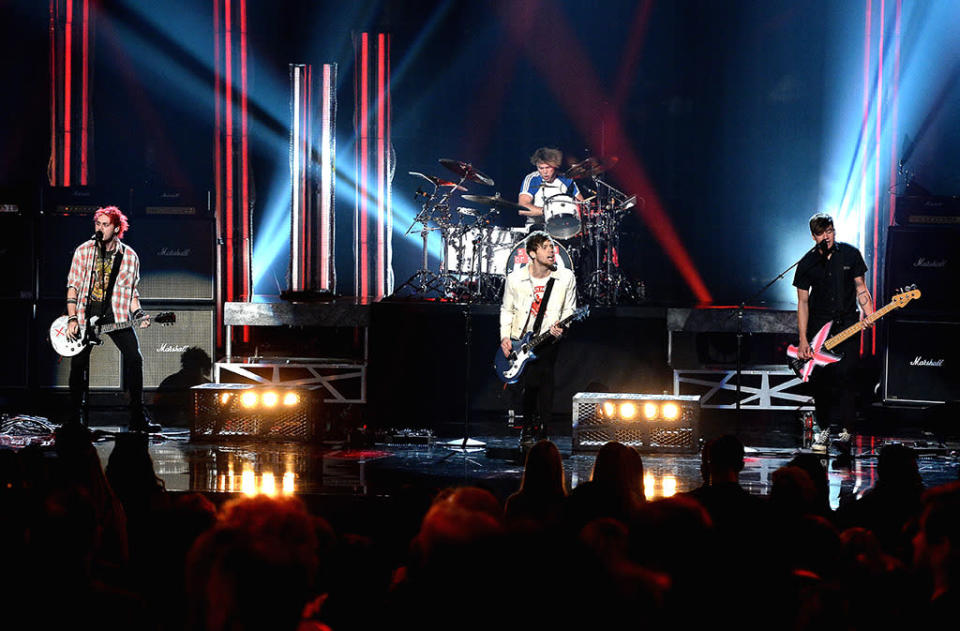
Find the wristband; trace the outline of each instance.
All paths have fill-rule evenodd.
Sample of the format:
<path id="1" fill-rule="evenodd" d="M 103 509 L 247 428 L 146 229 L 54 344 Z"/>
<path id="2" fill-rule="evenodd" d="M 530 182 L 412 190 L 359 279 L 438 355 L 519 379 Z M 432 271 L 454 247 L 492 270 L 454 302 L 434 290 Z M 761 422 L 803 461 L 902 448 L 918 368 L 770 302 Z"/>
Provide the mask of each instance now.
<path id="1" fill-rule="evenodd" d="M 132 315 L 133 319 L 137 319 L 142 317 L 146 314 L 142 308 L 138 308 L 140 309 L 135 310 Z"/>
<path id="2" fill-rule="evenodd" d="M 78 322 L 78 316 L 76 315 L 72 315 L 68 316 L 68 322 L 71 320 L 77 320 Z"/>
<path id="3" fill-rule="evenodd" d="M 66 304 L 77 304 L 77 300 L 68 298 L 66 301 Z"/>

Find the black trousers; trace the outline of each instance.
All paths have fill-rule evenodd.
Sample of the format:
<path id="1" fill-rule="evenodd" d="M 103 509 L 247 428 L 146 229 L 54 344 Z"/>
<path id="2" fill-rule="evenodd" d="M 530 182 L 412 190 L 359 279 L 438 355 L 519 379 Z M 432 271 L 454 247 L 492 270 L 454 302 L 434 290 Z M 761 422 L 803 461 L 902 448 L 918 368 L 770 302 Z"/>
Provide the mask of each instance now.
<path id="1" fill-rule="evenodd" d="M 132 328 L 128 328 L 106 334 L 120 351 L 123 359 L 124 373 L 124 385 L 129 395 L 131 411 L 138 411 L 142 409 L 143 376 L 143 359 L 139 346 L 139 342 L 136 334 Z M 69 384 L 74 413 L 79 412 L 83 404 L 83 397 L 88 385 L 84 383 L 84 379 L 89 373 L 90 354 L 93 347 L 87 346 L 82 352 L 72 357 Z"/>
<path id="2" fill-rule="evenodd" d="M 544 432 L 552 419 L 554 388 L 554 369 L 557 358 L 559 346 L 555 341 L 550 341 L 540 348 L 537 354 L 537 359 L 527 364 L 523 374 L 522 382 L 522 411 L 524 419 L 524 427 L 533 428 L 541 425 Z"/>
<path id="3" fill-rule="evenodd" d="M 829 352 L 843 355 L 839 362 L 816 368 L 810 377 L 815 401 L 815 411 L 818 424 L 825 429 L 832 425 L 850 428 L 856 416 L 855 402 L 856 394 L 856 373 L 859 362 L 859 335 L 855 335 Z M 831 335 L 838 333 L 856 322 L 856 320 L 837 320 L 831 328 Z M 812 337 L 827 322 L 823 321 L 811 321 L 808 336 Z"/>

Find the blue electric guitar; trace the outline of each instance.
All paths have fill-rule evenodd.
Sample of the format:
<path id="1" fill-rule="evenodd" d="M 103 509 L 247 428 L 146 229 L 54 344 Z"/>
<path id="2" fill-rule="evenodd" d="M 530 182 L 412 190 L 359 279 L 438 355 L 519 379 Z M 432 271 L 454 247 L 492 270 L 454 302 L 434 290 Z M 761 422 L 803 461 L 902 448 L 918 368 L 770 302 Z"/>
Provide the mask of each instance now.
<path id="1" fill-rule="evenodd" d="M 535 337 L 532 331 L 527 333 L 519 340 L 512 341 L 512 351 L 509 356 L 504 356 L 502 349 L 498 346 L 494 359 L 494 368 L 498 376 L 504 383 L 513 384 L 518 381 L 528 363 L 536 359 L 536 349 L 552 337 L 548 329 Z M 571 315 L 556 324 L 561 328 L 567 328 L 572 323 L 586 318 L 589 314 L 589 304 L 575 310 Z"/>

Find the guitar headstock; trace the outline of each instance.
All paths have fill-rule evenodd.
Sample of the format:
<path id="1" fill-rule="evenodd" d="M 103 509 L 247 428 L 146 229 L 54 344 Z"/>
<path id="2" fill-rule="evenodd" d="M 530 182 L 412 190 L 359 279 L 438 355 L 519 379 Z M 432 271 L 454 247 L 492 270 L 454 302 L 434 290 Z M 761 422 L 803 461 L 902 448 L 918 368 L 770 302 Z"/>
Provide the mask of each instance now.
<path id="1" fill-rule="evenodd" d="M 897 291 L 901 292 L 894 295 L 891 299 L 891 303 L 896 304 L 897 308 L 902 308 L 912 300 L 920 298 L 921 293 L 915 284 L 906 287 Z"/>
<path id="2" fill-rule="evenodd" d="M 167 326 L 174 324 L 176 321 L 176 314 L 173 312 L 162 312 L 152 317 L 151 321 L 155 324 L 159 324 Z"/>

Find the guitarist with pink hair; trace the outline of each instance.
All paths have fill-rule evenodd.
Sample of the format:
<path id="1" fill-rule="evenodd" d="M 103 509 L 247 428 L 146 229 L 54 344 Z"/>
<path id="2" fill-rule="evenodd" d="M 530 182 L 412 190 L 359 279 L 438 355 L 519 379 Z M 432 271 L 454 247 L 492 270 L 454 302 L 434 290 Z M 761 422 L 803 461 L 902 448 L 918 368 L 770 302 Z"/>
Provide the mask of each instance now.
<path id="1" fill-rule="evenodd" d="M 802 258 L 798 265 L 793 282 L 798 291 L 798 322 L 799 342 L 796 356 L 802 360 L 817 360 L 819 367 L 811 377 L 817 420 L 822 428 L 843 428 L 844 434 L 855 418 L 855 374 L 859 352 L 858 336 L 853 336 L 832 349 L 832 355 L 821 355 L 821 349 L 830 331 L 840 331 L 860 321 L 862 328 L 866 329 L 873 324 L 866 318 L 874 312 L 873 299 L 865 283 L 866 265 L 859 250 L 850 244 L 837 242 L 833 219 L 826 213 L 817 213 L 810 218 L 809 225 L 816 246 Z M 830 434 L 824 432 L 821 442 Z M 832 323 L 828 329 L 823 328 L 827 323 Z"/>

